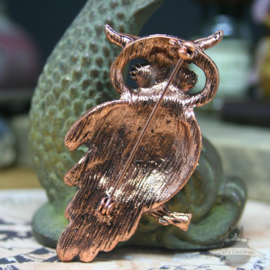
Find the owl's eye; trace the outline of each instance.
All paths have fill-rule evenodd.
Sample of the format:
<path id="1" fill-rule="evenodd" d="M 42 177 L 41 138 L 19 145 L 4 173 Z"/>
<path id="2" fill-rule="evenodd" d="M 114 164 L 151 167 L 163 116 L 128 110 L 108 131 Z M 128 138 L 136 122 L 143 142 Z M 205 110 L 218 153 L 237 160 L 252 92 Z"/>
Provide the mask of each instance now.
<path id="1" fill-rule="evenodd" d="M 153 75 L 151 72 L 151 68 L 147 61 L 143 59 L 135 59 L 133 60 L 132 60 L 125 66 L 123 75 L 124 74 L 130 75 L 128 76 L 127 76 L 125 81 L 128 86 L 132 88 L 136 89 L 140 87 L 149 87 L 150 80 L 153 79 Z"/>

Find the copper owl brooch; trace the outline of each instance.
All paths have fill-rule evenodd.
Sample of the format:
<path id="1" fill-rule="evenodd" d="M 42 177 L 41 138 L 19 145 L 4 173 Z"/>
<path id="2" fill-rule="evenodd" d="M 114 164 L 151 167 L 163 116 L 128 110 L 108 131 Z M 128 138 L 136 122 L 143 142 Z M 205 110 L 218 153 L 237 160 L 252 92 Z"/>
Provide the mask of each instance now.
<path id="1" fill-rule="evenodd" d="M 202 106 L 213 98 L 219 86 L 219 75 L 217 67 L 204 51 L 220 42 L 224 32 L 219 31 L 209 37 L 191 41 L 186 41 L 177 37 L 159 34 L 141 37 L 116 32 L 107 24 L 104 30 L 109 41 L 124 48 L 112 64 L 110 72 L 111 82 L 120 95 L 120 99 L 104 103 L 89 110 L 72 125 L 65 138 L 66 147 L 73 151 L 83 144 L 90 149 L 65 176 L 64 181 L 68 186 L 77 186 L 78 190 L 65 211 L 65 216 L 70 222 L 58 240 L 57 253 L 61 261 L 70 261 L 76 258 L 86 262 L 92 261 L 99 251 L 110 251 L 121 241 L 126 241 L 134 234 L 143 213 L 154 216 L 157 221 L 163 225 L 173 224 L 186 232 L 192 217 L 192 213 L 180 213 L 168 211 L 165 203 L 184 187 L 197 165 L 202 147 L 202 136 L 193 111 L 194 107 Z M 193 94 L 188 93 L 196 84 L 197 75 L 187 67 L 191 63 L 196 65 L 205 73 L 206 81 L 203 91 Z M 137 84 L 136 88 L 129 87 L 123 77 L 124 68 L 132 59 L 143 59 L 144 63 L 135 65 L 130 76 Z"/>

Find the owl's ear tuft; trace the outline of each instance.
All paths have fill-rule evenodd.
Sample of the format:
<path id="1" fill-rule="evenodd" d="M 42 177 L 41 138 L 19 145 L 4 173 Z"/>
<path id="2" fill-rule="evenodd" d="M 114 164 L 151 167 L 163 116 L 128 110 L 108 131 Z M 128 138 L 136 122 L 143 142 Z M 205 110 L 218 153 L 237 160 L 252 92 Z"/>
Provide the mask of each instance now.
<path id="1" fill-rule="evenodd" d="M 139 37 L 134 36 L 121 33 L 119 33 L 117 32 L 108 25 L 105 25 L 105 31 L 106 37 L 107 37 L 109 41 L 118 46 L 124 48 L 127 44 L 128 43 L 133 41 L 139 38 Z"/>
<path id="2" fill-rule="evenodd" d="M 222 30 L 220 30 L 214 33 L 214 34 L 209 36 L 209 37 L 198 39 L 194 41 L 195 45 L 199 47 L 203 50 L 205 50 L 214 47 L 216 45 L 223 39 L 224 33 Z"/>

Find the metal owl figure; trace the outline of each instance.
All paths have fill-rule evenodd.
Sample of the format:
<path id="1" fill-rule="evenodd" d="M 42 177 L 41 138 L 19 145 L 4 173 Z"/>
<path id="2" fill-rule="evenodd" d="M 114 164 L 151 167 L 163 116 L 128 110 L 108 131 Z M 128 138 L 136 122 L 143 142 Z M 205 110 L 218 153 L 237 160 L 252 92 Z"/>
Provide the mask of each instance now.
<path id="1" fill-rule="evenodd" d="M 143 213 L 154 216 L 157 221 L 164 225 L 172 224 L 186 231 L 192 217 L 191 213 L 170 212 L 164 204 L 183 188 L 198 164 L 202 143 L 201 133 L 192 108 L 204 105 L 213 98 L 217 90 L 219 82 L 218 70 L 214 63 L 203 51 L 219 43 L 223 36 L 223 32 L 219 31 L 209 37 L 193 41 L 186 41 L 177 37 L 159 34 L 141 37 L 118 33 L 106 24 L 105 31 L 108 40 L 124 49 L 112 64 L 110 74 L 112 84 L 121 96 L 120 99 L 104 103 L 89 110 L 72 125 L 65 138 L 65 145 L 70 150 L 75 150 L 83 144 L 90 149 L 85 155 L 65 176 L 64 181 L 68 186 L 77 186 L 78 190 L 66 209 L 65 214 L 70 223 L 61 235 L 57 247 L 57 253 L 60 260 L 70 261 L 76 258 L 86 262 L 92 261 L 99 251 L 110 251 L 121 241 L 126 241 L 134 234 Z M 202 91 L 194 95 L 187 92 L 196 85 L 197 77 L 187 66 L 192 62 L 205 72 L 206 84 Z M 124 83 L 123 72 L 125 67 L 132 59 L 143 59 L 145 63 L 134 66 L 130 76 L 139 86 L 135 89 Z"/>

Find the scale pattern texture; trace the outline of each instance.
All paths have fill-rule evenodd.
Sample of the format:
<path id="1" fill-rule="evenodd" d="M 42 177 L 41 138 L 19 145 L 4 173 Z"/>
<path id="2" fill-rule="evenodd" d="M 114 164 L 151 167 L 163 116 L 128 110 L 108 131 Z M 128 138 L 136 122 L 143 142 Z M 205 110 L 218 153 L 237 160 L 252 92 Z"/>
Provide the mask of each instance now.
<path id="1" fill-rule="evenodd" d="M 113 0 L 107 1 L 89 0 L 81 12 L 64 35 L 49 58 L 40 77 L 32 102 L 30 117 L 31 124 L 30 131 L 30 143 L 34 158 L 35 167 L 39 180 L 46 190 L 50 201 L 57 208 L 62 209 L 73 195 L 75 190 L 66 186 L 63 181 L 63 176 L 80 158 L 85 153 L 83 149 L 72 153 L 64 147 L 64 137 L 71 125 L 82 114 L 95 105 L 117 98 L 117 95 L 110 82 L 109 71 L 111 63 L 119 52 L 118 48 L 107 41 L 104 32 L 104 25 L 108 24 L 121 32 L 137 34 L 144 22 L 161 2 L 160 0 L 135 1 L 129 0 Z"/>

